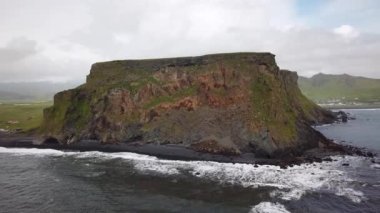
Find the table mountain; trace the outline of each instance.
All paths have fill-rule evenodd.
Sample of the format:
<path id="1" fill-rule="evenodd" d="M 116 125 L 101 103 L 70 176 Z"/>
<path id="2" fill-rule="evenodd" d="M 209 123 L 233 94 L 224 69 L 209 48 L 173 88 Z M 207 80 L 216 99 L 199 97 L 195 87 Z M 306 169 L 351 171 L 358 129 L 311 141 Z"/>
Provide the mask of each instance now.
<path id="1" fill-rule="evenodd" d="M 321 108 L 302 95 L 297 83 L 298 77 L 296 72 L 280 70 L 275 61 L 275 56 L 270 53 L 230 53 L 191 57 L 139 60 L 124 60 L 96 63 L 92 66 L 85 85 L 55 94 L 53 106 L 44 110 L 44 120 L 39 133 L 45 138 L 55 139 L 64 144 L 79 143 L 83 140 L 91 139 L 103 144 L 134 143 L 176 144 L 200 152 L 228 155 L 239 155 L 243 153 L 253 153 L 259 156 L 281 156 L 291 153 L 296 154 L 310 148 L 317 147 L 319 143 L 325 141 L 325 137 L 311 127 L 312 124 L 333 122 L 334 114 Z"/>

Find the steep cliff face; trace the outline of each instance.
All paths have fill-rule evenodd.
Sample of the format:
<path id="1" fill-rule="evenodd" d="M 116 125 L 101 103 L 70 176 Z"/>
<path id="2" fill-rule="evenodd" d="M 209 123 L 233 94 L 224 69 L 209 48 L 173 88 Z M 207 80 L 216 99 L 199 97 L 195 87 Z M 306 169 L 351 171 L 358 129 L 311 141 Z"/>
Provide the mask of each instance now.
<path id="1" fill-rule="evenodd" d="M 194 57 L 162 59 L 114 61 L 94 64 L 87 78 L 86 84 L 74 89 L 61 92 L 55 95 L 53 106 L 45 110 L 41 133 L 45 137 L 53 137 L 65 144 L 75 143 L 85 139 L 95 139 L 103 143 L 124 143 L 139 141 L 143 143 L 178 144 L 202 152 L 236 155 L 247 152 L 272 156 L 280 155 L 286 151 L 297 152 L 314 147 L 326 139 L 309 126 L 315 123 L 331 122 L 334 118 L 332 114 L 311 102 L 302 95 L 297 84 L 298 75 L 294 72 L 280 70 L 276 64 L 274 55 L 267 53 L 233 53 L 231 54 L 219 54 Z"/>

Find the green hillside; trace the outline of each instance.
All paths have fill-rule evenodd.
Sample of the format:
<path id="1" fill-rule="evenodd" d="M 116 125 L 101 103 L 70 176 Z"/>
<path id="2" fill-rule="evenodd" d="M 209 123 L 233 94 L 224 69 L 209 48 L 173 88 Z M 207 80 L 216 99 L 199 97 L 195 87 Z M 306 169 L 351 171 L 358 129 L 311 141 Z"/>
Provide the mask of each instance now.
<path id="1" fill-rule="evenodd" d="M 15 131 L 13 130 L 19 129 L 23 131 L 27 131 L 38 127 L 41 123 L 43 115 L 43 109 L 52 105 L 52 101 L 48 102 L 41 102 L 19 103 L 4 103 L 0 104 L 0 133 L 2 128 L 4 130 Z"/>
<path id="2" fill-rule="evenodd" d="M 375 103 L 380 102 L 380 79 L 375 79 L 346 75 L 348 74 L 337 75 L 317 74 L 310 78 L 300 77 L 298 81 L 300 87 L 303 93 L 309 98 L 313 100 L 318 103 L 331 103 L 335 102 L 346 103 L 352 102 L 365 103 Z"/>

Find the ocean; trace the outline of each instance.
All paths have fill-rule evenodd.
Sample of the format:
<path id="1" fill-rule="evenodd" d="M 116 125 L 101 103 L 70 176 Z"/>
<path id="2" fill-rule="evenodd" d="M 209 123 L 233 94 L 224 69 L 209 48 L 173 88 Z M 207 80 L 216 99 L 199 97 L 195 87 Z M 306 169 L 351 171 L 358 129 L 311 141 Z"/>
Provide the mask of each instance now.
<path id="1" fill-rule="evenodd" d="M 380 212 L 380 159 L 351 156 L 335 156 L 331 162 L 304 164 L 283 169 L 277 166 L 222 163 L 202 161 L 185 161 L 167 160 L 145 155 L 129 153 L 74 152 L 46 149 L 0 148 L 0 212 L 246 212 Z M 349 145 L 359 146 L 380 154 L 380 110 L 345 110 L 353 115 L 356 119 L 346 123 L 327 125 L 316 127 L 328 137 Z"/>

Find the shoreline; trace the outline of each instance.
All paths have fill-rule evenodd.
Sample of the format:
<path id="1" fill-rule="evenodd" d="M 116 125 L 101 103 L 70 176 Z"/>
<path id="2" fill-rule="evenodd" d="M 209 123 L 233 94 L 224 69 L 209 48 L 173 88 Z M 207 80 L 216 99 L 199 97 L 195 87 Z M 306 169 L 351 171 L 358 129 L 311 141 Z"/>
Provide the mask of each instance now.
<path id="1" fill-rule="evenodd" d="M 97 151 L 109 153 L 128 152 L 147 155 L 169 160 L 196 161 L 211 161 L 225 163 L 239 163 L 265 165 L 276 165 L 285 168 L 304 163 L 309 163 L 327 161 L 331 161 L 331 156 L 342 155 L 356 155 L 368 157 L 372 157 L 376 155 L 363 149 L 351 146 L 337 144 L 331 141 L 327 144 L 324 144 L 323 147 L 306 150 L 303 154 L 295 156 L 291 155 L 279 158 L 258 158 L 252 153 L 243 153 L 239 155 L 227 155 L 198 152 L 181 145 L 176 145 L 170 144 L 166 145 L 152 144 L 153 143 L 144 144 L 140 142 L 136 142 L 113 144 L 100 144 L 95 141 L 88 140 L 82 141 L 79 143 L 68 145 L 63 145 L 56 143 L 35 144 L 34 142 L 35 138 L 30 136 L 10 134 L 0 134 L 0 147 L 11 148 L 27 148 L 52 149 L 66 151 L 77 151 L 81 152 L 92 151 Z"/>
<path id="2" fill-rule="evenodd" d="M 360 106 L 341 105 L 328 106 L 320 105 L 318 106 L 322 107 L 326 109 L 333 110 L 337 110 L 354 109 L 360 110 L 373 109 L 380 109 L 380 105 Z"/>

